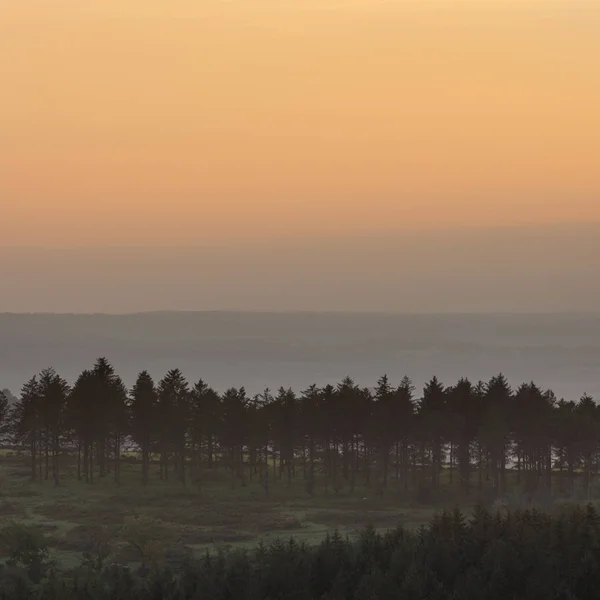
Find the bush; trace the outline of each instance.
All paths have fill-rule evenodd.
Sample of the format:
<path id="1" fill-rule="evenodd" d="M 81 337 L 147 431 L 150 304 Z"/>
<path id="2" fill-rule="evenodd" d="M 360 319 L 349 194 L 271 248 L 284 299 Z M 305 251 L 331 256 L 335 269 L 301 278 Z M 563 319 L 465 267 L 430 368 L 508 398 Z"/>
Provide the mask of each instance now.
<path id="1" fill-rule="evenodd" d="M 95 570 L 100 571 L 104 568 L 105 563 L 113 551 L 114 534 L 107 526 L 95 526 L 84 530 L 81 536 L 84 545 L 83 556 L 83 564 Z"/>
<path id="2" fill-rule="evenodd" d="M 48 541 L 37 527 L 12 522 L 6 525 L 0 530 L 0 545 L 8 557 L 7 566 L 26 568 L 28 575 L 32 581 L 39 582 L 49 567 L 48 558 L 49 554 Z"/>
<path id="3" fill-rule="evenodd" d="M 136 554 L 142 565 L 155 567 L 164 560 L 167 551 L 172 545 L 174 541 L 174 532 L 172 527 L 168 524 L 158 519 L 141 515 L 126 517 L 119 536 Z"/>

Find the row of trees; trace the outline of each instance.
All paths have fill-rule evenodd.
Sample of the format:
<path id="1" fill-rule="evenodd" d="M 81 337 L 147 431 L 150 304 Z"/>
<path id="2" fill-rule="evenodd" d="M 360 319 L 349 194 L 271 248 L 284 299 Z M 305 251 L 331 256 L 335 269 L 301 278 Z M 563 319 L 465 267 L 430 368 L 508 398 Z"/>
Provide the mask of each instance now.
<path id="1" fill-rule="evenodd" d="M 45 599 L 76 600 L 126 598 L 132 600 L 198 600 L 208 598 L 215 600 L 412 600 L 478 600 L 483 597 L 492 600 L 591 600 L 597 598 L 600 584 L 600 517 L 592 505 L 562 508 L 555 514 L 527 511 L 494 515 L 478 506 L 469 520 L 458 511 L 442 514 L 416 533 L 400 528 L 381 535 L 368 527 L 354 543 L 335 534 L 313 547 L 293 541 L 276 541 L 269 546 L 261 545 L 251 552 L 207 554 L 203 559 L 186 561 L 172 570 L 157 565 L 140 573 L 115 565 L 100 567 L 89 561 L 67 573 L 49 572 L 32 568 L 37 563 L 16 550 L 11 556 L 12 570 L 0 569 L 0 595 L 5 600 Z"/>
<path id="2" fill-rule="evenodd" d="M 509 471 L 532 490 L 551 487 L 556 482 L 564 491 L 572 490 L 579 472 L 588 491 L 600 457 L 600 409 L 588 395 L 576 402 L 557 399 L 553 393 L 528 382 L 513 391 L 502 374 L 485 383 L 462 379 L 448 388 L 434 376 L 418 396 L 407 376 L 395 387 L 384 375 L 373 390 L 361 387 L 348 377 L 335 386 L 311 386 L 300 394 L 285 388 L 249 397 L 243 388 L 218 393 L 201 380 L 191 385 L 177 368 L 170 371 L 156 384 L 148 372 L 141 372 L 129 391 L 108 361 L 101 357 L 71 385 L 50 368 L 26 382 L 16 403 L 9 409 L 5 398 L 0 400 L 0 419 L 15 444 L 30 451 L 32 479 L 52 479 L 59 485 L 61 457 L 66 452 L 77 452 L 78 478 L 88 482 L 110 475 L 120 482 L 122 449 L 126 441 L 136 443 L 141 459 L 141 481 L 145 486 L 151 478 L 151 465 L 158 464 L 157 477 L 202 485 L 202 472 L 223 465 L 230 471 L 232 486 L 255 478 L 268 493 L 270 483 L 303 477 L 308 493 L 312 493 L 317 479 L 337 489 L 344 485 L 353 489 L 358 483 L 386 488 L 392 476 L 405 489 L 437 490 L 448 482 L 467 494 L 487 483 L 499 494 L 506 490 Z"/>

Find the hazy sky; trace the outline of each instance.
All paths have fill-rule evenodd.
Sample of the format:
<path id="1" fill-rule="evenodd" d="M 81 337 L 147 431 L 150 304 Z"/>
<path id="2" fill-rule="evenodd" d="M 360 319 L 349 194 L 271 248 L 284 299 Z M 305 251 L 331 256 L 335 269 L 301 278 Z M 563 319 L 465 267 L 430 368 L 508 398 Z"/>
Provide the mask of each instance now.
<path id="1" fill-rule="evenodd" d="M 457 227 L 528 225 L 536 231 L 546 225 L 600 222 L 600 2 L 593 0 L 228 0 L 0 0 L 0 271 L 11 285 L 11 293 L 0 295 L 0 310 L 97 310 L 98 306 L 156 308 L 272 307 L 280 281 L 266 266 L 250 281 L 251 291 L 222 283 L 229 292 L 194 303 L 184 292 L 153 298 L 139 292 L 135 266 L 160 255 L 143 247 L 213 245 L 238 248 L 175 270 L 183 279 L 233 277 L 246 260 L 260 268 L 271 249 L 290 243 L 305 266 L 286 265 L 286 272 L 301 287 L 309 284 L 312 265 L 321 270 L 338 260 L 322 245 L 338 239 L 354 267 L 321 304 L 318 295 L 303 304 L 326 308 L 356 303 L 370 309 L 401 302 L 384 290 L 361 303 L 347 298 L 348 281 L 358 276 L 386 278 L 373 255 L 361 249 L 361 240 L 410 236 L 415 271 L 407 283 L 416 286 L 421 270 L 445 278 L 443 260 L 418 263 L 431 238 L 421 241 L 419 232 L 444 229 L 455 244 Z M 67 252 L 60 261 L 62 291 L 35 293 L 23 275 L 34 266 L 42 273 L 46 250 L 15 250 L 10 247 L 100 248 L 126 246 L 139 247 L 125 255 L 114 249 L 94 264 L 105 297 L 72 296 L 79 280 L 72 264 L 98 250 L 49 250 L 48 257 Z M 467 290 L 447 302 L 463 308 L 498 305 L 477 295 L 477 286 L 469 282 Z M 523 266 L 499 252 L 495 265 L 525 281 Z M 541 264 L 550 259 L 566 278 L 580 267 L 544 255 L 535 259 Z M 131 265 L 127 295 L 112 268 L 123 274 L 123 261 Z M 533 256 L 538 250 L 524 242 L 523 252 Z M 263 288 L 268 299 L 257 300 L 258 289 Z"/>

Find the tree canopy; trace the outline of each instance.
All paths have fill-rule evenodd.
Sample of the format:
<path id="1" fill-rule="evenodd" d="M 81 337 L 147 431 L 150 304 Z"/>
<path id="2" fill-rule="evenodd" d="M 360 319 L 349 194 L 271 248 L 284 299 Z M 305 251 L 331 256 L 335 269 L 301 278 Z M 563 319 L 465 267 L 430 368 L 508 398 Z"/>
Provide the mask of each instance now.
<path id="1" fill-rule="evenodd" d="M 589 498 L 600 460 L 600 409 L 589 396 L 567 401 L 529 381 L 513 390 L 502 373 L 485 382 L 472 382 L 464 378 L 449 386 L 434 376 L 419 393 L 406 375 L 396 385 L 384 374 L 373 388 L 362 387 L 350 377 L 323 387 L 313 385 L 301 392 L 283 388 L 250 397 L 242 386 L 219 393 L 203 380 L 190 383 L 176 367 L 155 382 L 148 371 L 142 371 L 129 391 L 109 361 L 102 356 L 70 385 L 52 369 L 46 369 L 26 382 L 13 406 L 0 394 L 0 428 L 9 433 L 12 443 L 30 452 L 32 479 L 49 479 L 60 485 L 59 456 L 61 452 L 77 452 L 79 479 L 92 484 L 97 477 L 111 476 L 119 483 L 122 447 L 135 446 L 141 459 L 140 482 L 146 486 L 152 476 L 202 486 L 203 471 L 219 467 L 230 470 L 232 487 L 254 481 L 269 494 L 269 485 L 302 477 L 309 495 L 315 491 L 316 476 L 335 492 L 364 484 L 384 491 L 392 478 L 407 490 L 418 490 L 424 499 L 449 484 L 467 496 L 489 484 L 497 497 L 507 490 L 507 471 L 516 473 L 517 480 L 530 494 L 557 486 L 561 491 Z M 151 472 L 150 463 L 158 462 L 158 472 Z"/>

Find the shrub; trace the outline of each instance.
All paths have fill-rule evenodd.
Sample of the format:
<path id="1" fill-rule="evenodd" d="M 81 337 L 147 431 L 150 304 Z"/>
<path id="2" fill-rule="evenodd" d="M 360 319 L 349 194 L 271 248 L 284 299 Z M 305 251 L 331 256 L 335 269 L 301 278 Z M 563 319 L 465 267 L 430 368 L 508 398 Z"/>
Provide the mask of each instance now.
<path id="1" fill-rule="evenodd" d="M 174 532 L 172 527 L 168 524 L 158 519 L 141 515 L 126 517 L 120 532 L 120 538 L 131 548 L 135 551 L 143 566 L 156 566 L 164 560 L 167 551 L 174 542 Z"/>
<path id="2" fill-rule="evenodd" d="M 13 522 L 6 525 L 0 530 L 0 544 L 8 556 L 7 565 L 26 569 L 28 574 L 32 581 L 39 582 L 50 565 L 48 561 L 49 552 L 48 541 L 37 527 Z"/>

